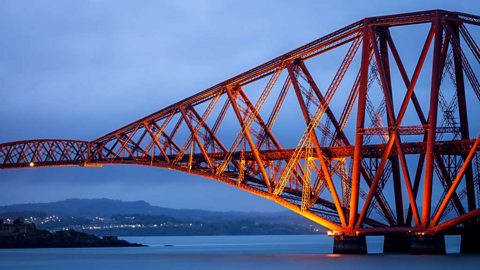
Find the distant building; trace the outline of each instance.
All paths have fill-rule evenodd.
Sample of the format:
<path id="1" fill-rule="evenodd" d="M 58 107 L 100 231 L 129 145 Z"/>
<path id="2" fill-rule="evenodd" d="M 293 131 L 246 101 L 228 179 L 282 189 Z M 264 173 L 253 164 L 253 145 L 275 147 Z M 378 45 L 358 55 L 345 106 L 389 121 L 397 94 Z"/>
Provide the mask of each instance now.
<path id="1" fill-rule="evenodd" d="M 3 219 L 2 221 L 0 218 L 0 237 L 5 236 L 24 234 L 35 232 L 36 229 L 35 224 L 31 223 L 26 223 L 21 219 L 17 219 L 12 222 L 14 223 L 5 223 Z"/>

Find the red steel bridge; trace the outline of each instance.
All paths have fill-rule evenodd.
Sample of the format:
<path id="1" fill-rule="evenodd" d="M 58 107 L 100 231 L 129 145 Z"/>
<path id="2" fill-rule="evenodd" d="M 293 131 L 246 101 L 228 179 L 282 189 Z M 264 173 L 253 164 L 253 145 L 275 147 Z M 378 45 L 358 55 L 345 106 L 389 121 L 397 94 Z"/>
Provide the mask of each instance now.
<path id="1" fill-rule="evenodd" d="M 480 17 L 464 13 L 434 10 L 411 13 L 365 18 L 278 57 L 92 141 L 47 139 L 10 142 L 0 144 L 0 169 L 32 168 L 70 166 L 98 167 L 109 164 L 131 164 L 171 169 L 216 180 L 273 201 L 329 229 L 335 237 L 353 238 L 369 235 L 406 234 L 426 237 L 477 223 L 480 215 L 480 128 L 478 124 L 480 93 L 480 50 L 476 41 L 479 36 Z"/>

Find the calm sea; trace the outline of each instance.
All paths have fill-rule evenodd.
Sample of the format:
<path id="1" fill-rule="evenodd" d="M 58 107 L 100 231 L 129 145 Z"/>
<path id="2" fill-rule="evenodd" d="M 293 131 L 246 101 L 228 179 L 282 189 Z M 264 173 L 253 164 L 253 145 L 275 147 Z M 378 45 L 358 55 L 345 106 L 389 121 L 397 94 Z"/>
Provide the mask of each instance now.
<path id="1" fill-rule="evenodd" d="M 381 255 L 383 237 L 371 237 L 367 239 L 369 246 L 369 255 L 364 256 L 348 255 L 331 255 L 332 245 L 332 240 L 324 235 L 296 235 L 294 236 L 200 236 L 190 237 L 186 236 L 178 237 L 124 237 L 127 241 L 142 243 L 150 247 L 136 248 L 87 248 L 65 249 L 22 249 L 0 250 L 0 269 L 80 269 L 84 270 L 105 269 L 127 269 L 131 270 L 150 269 L 230 269 L 234 270 L 259 269 L 333 269 L 337 270 L 348 269 L 386 269 L 390 270 L 397 269 L 407 270 L 424 269 L 444 269 L 457 270 L 480 269 L 480 255 L 462 255 L 458 254 L 459 237 L 446 237 L 448 255 L 442 256 Z"/>

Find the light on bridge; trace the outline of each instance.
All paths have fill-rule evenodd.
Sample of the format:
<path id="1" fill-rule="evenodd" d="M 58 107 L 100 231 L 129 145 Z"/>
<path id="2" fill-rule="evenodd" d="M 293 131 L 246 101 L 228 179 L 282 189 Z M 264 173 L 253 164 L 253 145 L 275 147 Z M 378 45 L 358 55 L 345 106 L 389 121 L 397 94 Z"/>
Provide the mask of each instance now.
<path id="1" fill-rule="evenodd" d="M 330 236 L 330 237 L 343 235 L 343 233 L 339 231 L 327 231 L 327 235 Z"/>
<path id="2" fill-rule="evenodd" d="M 34 167 L 35 166 L 34 162 L 30 162 L 29 165 L 30 167 Z"/>

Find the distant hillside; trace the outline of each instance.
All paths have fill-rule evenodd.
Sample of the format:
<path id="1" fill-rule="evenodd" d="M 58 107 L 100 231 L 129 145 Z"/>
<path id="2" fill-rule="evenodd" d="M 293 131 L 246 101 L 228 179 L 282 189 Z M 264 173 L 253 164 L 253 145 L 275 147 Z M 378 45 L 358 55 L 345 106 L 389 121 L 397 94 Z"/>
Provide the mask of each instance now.
<path id="1" fill-rule="evenodd" d="M 269 213 L 253 212 L 238 212 L 234 211 L 226 212 L 221 212 L 191 209 L 176 209 L 154 206 L 144 201 L 126 201 L 107 199 L 65 199 L 67 200 L 45 203 L 37 203 L 17 204 L 4 206 L 0 206 L 0 216 L 6 216 L 5 213 L 18 213 L 41 212 L 59 216 L 86 217 L 109 217 L 115 215 L 123 215 L 136 214 L 156 216 L 169 216 L 177 219 L 186 220 L 206 220 L 210 219 L 218 221 L 228 221 L 246 219 L 253 219 L 261 221 L 267 221 L 278 223 L 289 223 L 293 222 L 307 224 L 312 222 L 292 212 L 286 211 Z"/>
<path id="2" fill-rule="evenodd" d="M 65 199 L 67 200 L 45 203 L 35 203 L 17 204 L 5 206 L 0 206 L 0 213 L 7 212 L 40 211 L 55 215 L 64 216 L 83 216 L 87 217 L 100 216 L 106 216 L 126 214 L 138 214 L 161 215 L 166 215 L 187 218 L 204 217 L 217 214 L 216 212 L 211 212 L 199 210 L 179 210 L 155 206 L 153 206 L 144 201 L 126 201 L 106 199 Z"/>
<path id="3" fill-rule="evenodd" d="M 39 211 L 21 211 L 5 212 L 1 211 L 0 214 L 0 219 L 14 219 L 18 217 L 24 217 L 22 218 L 31 217 L 43 218 L 49 215 L 45 212 Z"/>

